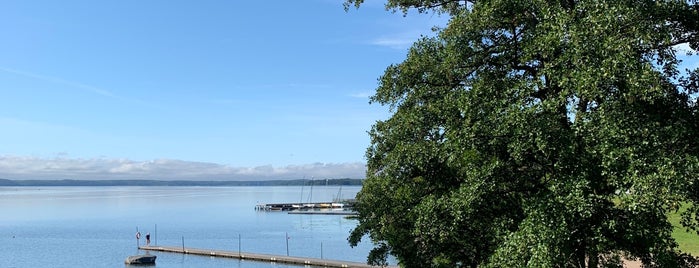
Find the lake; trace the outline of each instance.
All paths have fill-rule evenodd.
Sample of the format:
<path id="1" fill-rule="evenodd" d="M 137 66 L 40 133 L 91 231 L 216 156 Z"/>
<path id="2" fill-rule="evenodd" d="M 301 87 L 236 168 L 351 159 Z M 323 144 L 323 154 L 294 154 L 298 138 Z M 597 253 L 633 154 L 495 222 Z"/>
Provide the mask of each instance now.
<path id="1" fill-rule="evenodd" d="M 291 215 L 284 212 L 261 212 L 254 209 L 258 203 L 331 201 L 339 195 L 343 198 L 354 198 L 360 186 L 324 186 L 308 187 L 293 186 L 271 187 L 0 187 L 0 267 L 124 267 L 126 257 L 141 253 L 136 248 L 135 234 L 137 230 L 143 234 L 140 242 L 145 243 L 145 234 L 151 232 L 151 244 L 170 246 L 181 246 L 184 240 L 185 247 L 206 248 L 236 251 L 240 249 L 244 252 L 286 255 L 287 234 L 289 255 L 363 262 L 372 246 L 367 240 L 353 249 L 348 245 L 347 237 L 358 222 L 338 215 Z M 157 267 L 300 267 L 280 264 L 157 252 L 150 252 L 158 256 Z"/>

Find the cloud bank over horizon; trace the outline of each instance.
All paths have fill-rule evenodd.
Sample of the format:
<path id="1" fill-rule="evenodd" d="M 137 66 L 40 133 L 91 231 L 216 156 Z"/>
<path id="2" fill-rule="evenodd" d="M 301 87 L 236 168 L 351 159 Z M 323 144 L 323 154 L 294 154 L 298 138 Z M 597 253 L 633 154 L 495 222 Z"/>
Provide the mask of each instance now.
<path id="1" fill-rule="evenodd" d="M 104 158 L 80 159 L 59 157 L 55 158 L 25 157 L 17 156 L 0 156 L 0 179 L 25 180 L 60 180 L 64 179 L 85 180 L 213 180 L 249 181 L 260 180 L 281 180 L 309 178 L 319 179 L 326 178 L 349 178 L 360 179 L 365 177 L 366 165 L 360 162 L 350 163 L 315 163 L 300 165 L 291 165 L 280 167 L 269 165 L 253 167 L 235 167 L 213 163 L 187 161 L 170 159 L 160 159 L 148 161 L 137 161 L 125 159 L 110 159 Z"/>

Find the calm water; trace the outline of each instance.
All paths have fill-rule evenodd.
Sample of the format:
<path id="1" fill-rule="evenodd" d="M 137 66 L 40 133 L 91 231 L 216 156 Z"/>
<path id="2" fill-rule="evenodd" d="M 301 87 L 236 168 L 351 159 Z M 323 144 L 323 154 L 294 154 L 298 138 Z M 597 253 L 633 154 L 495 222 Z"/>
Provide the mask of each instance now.
<path id="1" fill-rule="evenodd" d="M 254 210 L 256 203 L 290 202 L 309 201 L 309 189 L 296 187 L 0 187 L 0 267 L 123 267 L 126 256 L 137 254 L 135 235 L 137 228 L 143 234 L 151 232 L 152 244 L 181 246 L 184 237 L 185 246 L 238 251 L 239 243 L 243 252 L 265 253 L 285 255 L 287 250 L 285 238 L 288 233 L 290 255 L 343 260 L 364 262 L 372 244 L 367 242 L 355 248 L 348 247 L 347 239 L 349 232 L 358 223 L 342 216 L 314 215 L 290 215 L 284 212 L 259 212 Z M 299 267 L 277 264 L 156 252 L 150 252 L 158 256 L 157 267 Z M 315 186 L 312 191 L 311 202 L 330 201 L 340 193 L 343 198 L 353 198 L 360 188 L 332 186 Z"/>

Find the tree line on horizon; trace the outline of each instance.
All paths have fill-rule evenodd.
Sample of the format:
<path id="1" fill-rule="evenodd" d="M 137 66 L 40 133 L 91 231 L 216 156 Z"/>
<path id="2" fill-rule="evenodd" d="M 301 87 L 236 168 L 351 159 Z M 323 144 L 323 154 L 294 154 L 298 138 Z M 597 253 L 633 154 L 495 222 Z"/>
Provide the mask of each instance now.
<path id="1" fill-rule="evenodd" d="M 308 180 L 304 179 L 282 180 L 237 181 L 178 180 L 75 180 L 71 179 L 53 180 L 20 180 L 0 179 L 0 186 L 23 186 L 27 187 L 36 186 L 308 186 L 312 185 L 317 186 L 362 186 L 362 179 L 341 178 L 339 179 L 328 179 Z"/>

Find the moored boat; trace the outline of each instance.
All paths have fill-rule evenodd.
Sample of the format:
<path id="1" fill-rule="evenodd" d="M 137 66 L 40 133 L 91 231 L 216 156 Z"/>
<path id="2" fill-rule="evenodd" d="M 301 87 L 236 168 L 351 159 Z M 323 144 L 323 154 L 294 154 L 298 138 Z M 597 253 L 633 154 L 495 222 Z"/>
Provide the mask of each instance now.
<path id="1" fill-rule="evenodd" d="M 145 255 L 141 255 L 129 256 L 125 261 L 126 264 L 135 265 L 155 265 L 156 256 L 154 255 L 147 254 Z"/>

